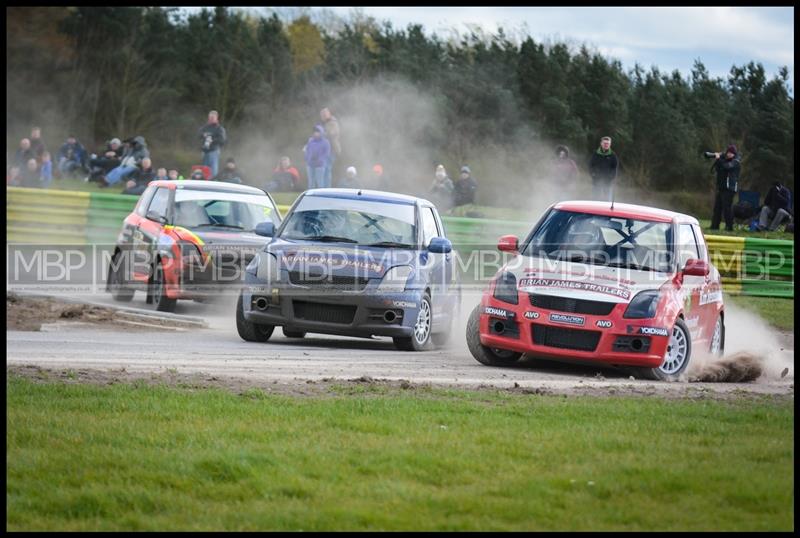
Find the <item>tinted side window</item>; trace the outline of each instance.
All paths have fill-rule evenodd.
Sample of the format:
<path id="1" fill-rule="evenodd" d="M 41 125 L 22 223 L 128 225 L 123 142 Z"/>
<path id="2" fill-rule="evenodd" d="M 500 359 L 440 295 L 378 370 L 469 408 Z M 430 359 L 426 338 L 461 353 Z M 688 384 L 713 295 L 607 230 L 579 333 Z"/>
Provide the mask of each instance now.
<path id="1" fill-rule="evenodd" d="M 147 212 L 153 211 L 162 216 L 166 216 L 169 198 L 169 189 L 163 188 L 159 188 L 156 192 L 148 208 Z"/>
<path id="2" fill-rule="evenodd" d="M 423 207 L 421 211 L 423 234 L 423 246 L 427 247 L 433 237 L 440 237 L 433 212 L 431 208 Z"/>
<path id="3" fill-rule="evenodd" d="M 679 269 L 682 269 L 688 259 L 696 258 L 694 259 L 700 258 L 699 252 L 691 225 L 685 224 L 679 225 L 679 242 L 678 246 L 679 252 Z"/>

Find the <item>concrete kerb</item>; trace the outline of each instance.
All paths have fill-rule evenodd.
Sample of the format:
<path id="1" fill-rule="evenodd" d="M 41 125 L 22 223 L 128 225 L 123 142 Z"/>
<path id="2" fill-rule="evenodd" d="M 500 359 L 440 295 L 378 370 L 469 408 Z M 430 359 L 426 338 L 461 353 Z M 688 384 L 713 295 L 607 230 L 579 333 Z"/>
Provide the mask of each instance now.
<path id="1" fill-rule="evenodd" d="M 14 294 L 23 297 L 27 297 L 49 299 L 60 301 L 72 304 L 82 304 L 110 309 L 122 314 L 125 317 L 131 318 L 135 321 L 159 321 L 176 327 L 199 328 L 209 328 L 208 322 L 204 319 L 199 317 L 163 312 L 158 312 L 132 307 L 112 305 L 95 301 L 88 300 L 75 297 L 54 295 L 45 293 L 29 292 L 28 291 L 22 292 L 13 291 Z"/>

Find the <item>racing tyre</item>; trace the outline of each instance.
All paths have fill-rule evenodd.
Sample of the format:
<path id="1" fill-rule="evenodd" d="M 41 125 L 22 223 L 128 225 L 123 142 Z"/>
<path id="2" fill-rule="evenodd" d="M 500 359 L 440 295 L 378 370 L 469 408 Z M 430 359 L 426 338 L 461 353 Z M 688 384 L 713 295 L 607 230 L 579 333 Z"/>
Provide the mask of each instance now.
<path id="1" fill-rule="evenodd" d="M 466 338 L 469 350 L 475 359 L 480 363 L 491 366 L 508 366 L 512 365 L 518 361 L 523 353 L 486 347 L 480 341 L 480 320 L 481 306 L 477 305 L 471 314 L 467 324 L 466 333 Z"/>
<path id="2" fill-rule="evenodd" d="M 657 368 L 637 368 L 633 369 L 635 376 L 641 378 L 662 381 L 677 381 L 689 365 L 691 354 L 691 339 L 689 331 L 686 325 L 682 319 L 678 318 L 672 330 L 672 332 L 662 365 Z"/>
<path id="3" fill-rule="evenodd" d="M 432 344 L 432 311 L 430 295 L 425 293 L 420 303 L 420 307 L 414 327 L 414 331 L 412 337 L 394 337 L 393 340 L 396 347 L 401 350 L 408 351 L 423 351 L 429 349 Z"/>
<path id="4" fill-rule="evenodd" d="M 157 311 L 170 312 L 174 312 L 177 300 L 169 298 L 166 294 L 166 287 L 162 263 L 159 260 L 155 265 L 151 279 L 150 292 L 151 300 Z"/>
<path id="5" fill-rule="evenodd" d="M 237 331 L 239 335 L 243 340 L 251 342 L 265 342 L 269 340 L 274 330 L 274 325 L 262 324 L 256 324 L 245 319 L 243 309 L 242 295 L 240 294 L 238 298 L 236 309 L 236 321 Z"/>
<path id="6" fill-rule="evenodd" d="M 285 337 L 292 338 L 304 338 L 307 332 L 303 331 L 295 331 L 289 330 L 284 327 L 282 331 Z"/>
<path id="7" fill-rule="evenodd" d="M 721 315 L 717 319 L 709 348 L 710 354 L 720 357 L 724 354 L 725 332 L 724 321 Z"/>
<path id="8" fill-rule="evenodd" d="M 108 272 L 108 288 L 114 301 L 127 302 L 131 301 L 134 295 L 135 291 L 126 287 L 124 276 L 118 265 L 121 252 L 117 251 L 111 261 Z"/>

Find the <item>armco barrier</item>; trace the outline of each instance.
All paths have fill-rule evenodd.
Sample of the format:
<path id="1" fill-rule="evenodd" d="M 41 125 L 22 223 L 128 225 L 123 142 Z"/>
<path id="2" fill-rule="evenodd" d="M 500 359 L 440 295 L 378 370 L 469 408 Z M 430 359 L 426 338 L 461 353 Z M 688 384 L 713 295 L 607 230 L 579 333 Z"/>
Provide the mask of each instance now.
<path id="1" fill-rule="evenodd" d="M 7 187 L 7 243 L 84 245 L 115 242 L 123 221 L 136 204 L 138 196 Z M 794 241 L 708 235 L 706 239 L 712 262 L 723 276 L 723 288 L 730 293 L 758 296 L 793 297 Z M 463 256 L 476 248 L 491 249 L 501 235 L 515 234 L 522 238 L 530 231 L 534 223 L 460 217 L 444 217 L 448 237 Z M 288 210 L 288 206 L 277 206 L 283 216 Z"/>

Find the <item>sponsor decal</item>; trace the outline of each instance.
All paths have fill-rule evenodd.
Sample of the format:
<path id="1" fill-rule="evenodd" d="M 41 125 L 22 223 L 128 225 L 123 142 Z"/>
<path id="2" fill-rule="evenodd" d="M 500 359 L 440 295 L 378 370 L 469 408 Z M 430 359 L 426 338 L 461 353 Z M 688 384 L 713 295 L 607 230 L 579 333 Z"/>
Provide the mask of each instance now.
<path id="1" fill-rule="evenodd" d="M 653 336 L 669 336 L 669 331 L 667 328 L 661 327 L 635 326 L 629 325 L 626 331 L 630 334 L 637 334 Z"/>
<path id="2" fill-rule="evenodd" d="M 526 311 L 523 316 L 527 319 L 538 319 L 540 315 L 538 312 L 532 311 Z"/>
<path id="3" fill-rule="evenodd" d="M 288 253 L 285 256 L 287 262 L 296 262 L 319 265 L 329 264 L 333 264 L 338 267 L 351 267 L 365 269 L 378 273 L 383 272 L 384 266 L 379 263 L 355 260 L 346 260 L 332 259 L 328 256 Z"/>
<path id="4" fill-rule="evenodd" d="M 505 318 L 514 318 L 514 312 L 510 312 L 504 309 L 492 307 L 484 307 L 484 313 L 490 315 Z"/>
<path id="5" fill-rule="evenodd" d="M 584 317 L 571 315 L 559 314 L 550 314 L 549 318 L 551 322 L 563 323 L 567 324 L 578 325 L 584 325 L 585 319 Z"/>
<path id="6" fill-rule="evenodd" d="M 614 282 L 623 287 L 635 285 L 635 281 L 632 280 L 604 274 L 600 273 L 588 273 L 569 271 L 562 271 L 563 274 L 573 275 L 580 277 L 584 277 L 588 276 L 593 279 L 599 279 Z M 536 269 L 529 269 L 524 270 L 525 274 L 532 277 L 539 273 L 548 272 L 552 274 L 559 274 L 552 271 L 543 271 Z"/>
<path id="7" fill-rule="evenodd" d="M 596 326 L 602 328 L 611 328 L 613 325 L 612 321 L 608 320 L 597 320 L 596 322 Z"/>
<path id="8" fill-rule="evenodd" d="M 700 298 L 699 305 L 705 305 L 705 304 L 722 302 L 722 290 L 714 290 L 701 293 Z"/>
<path id="9" fill-rule="evenodd" d="M 392 306 L 400 308 L 416 308 L 417 304 L 413 302 L 401 301 L 391 301 Z"/>
<path id="10" fill-rule="evenodd" d="M 518 288 L 539 287 L 547 287 L 595 292 L 615 296 L 627 300 L 631 298 L 631 292 L 625 289 L 594 283 L 555 279 L 537 278 L 521 278 L 518 284 Z"/>

